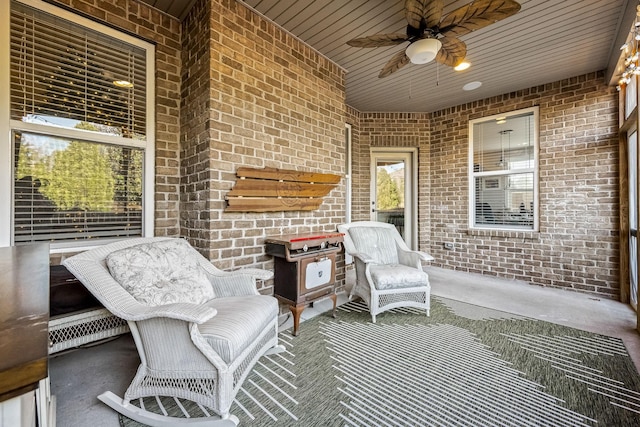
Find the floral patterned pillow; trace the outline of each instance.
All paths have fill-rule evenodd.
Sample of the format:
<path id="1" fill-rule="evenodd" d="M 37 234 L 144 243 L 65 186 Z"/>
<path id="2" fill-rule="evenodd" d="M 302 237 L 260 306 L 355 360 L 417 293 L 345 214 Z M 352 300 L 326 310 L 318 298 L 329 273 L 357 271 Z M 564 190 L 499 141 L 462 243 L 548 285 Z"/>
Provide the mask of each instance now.
<path id="1" fill-rule="evenodd" d="M 214 292 L 205 272 L 200 266 L 194 256 L 194 250 L 185 240 L 176 238 L 157 242 L 136 245 L 113 252 L 106 259 L 107 265 L 112 276 L 137 300 L 145 305 L 154 306 L 182 302 L 200 304 L 214 298 Z"/>

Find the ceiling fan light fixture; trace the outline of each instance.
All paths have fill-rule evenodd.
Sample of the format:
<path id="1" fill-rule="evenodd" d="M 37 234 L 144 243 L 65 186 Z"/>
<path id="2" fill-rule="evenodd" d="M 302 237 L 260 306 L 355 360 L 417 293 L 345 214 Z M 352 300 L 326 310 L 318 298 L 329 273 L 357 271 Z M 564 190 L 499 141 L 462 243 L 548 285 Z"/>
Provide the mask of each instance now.
<path id="1" fill-rule="evenodd" d="M 462 62 L 454 67 L 454 70 L 457 71 L 461 71 L 465 70 L 469 68 L 471 64 L 469 62 L 465 61 Z"/>
<path id="2" fill-rule="evenodd" d="M 443 44 L 438 39 L 432 38 L 424 38 L 416 41 L 410 44 L 406 49 L 405 53 L 412 63 L 417 64 L 425 64 L 434 60 Z"/>

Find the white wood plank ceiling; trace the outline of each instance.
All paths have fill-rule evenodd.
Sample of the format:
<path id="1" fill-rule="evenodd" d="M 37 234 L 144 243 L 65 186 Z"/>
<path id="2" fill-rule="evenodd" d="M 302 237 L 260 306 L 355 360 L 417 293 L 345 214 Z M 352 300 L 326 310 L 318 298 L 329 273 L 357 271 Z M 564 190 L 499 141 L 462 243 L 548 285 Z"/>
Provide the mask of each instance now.
<path id="1" fill-rule="evenodd" d="M 405 32 L 404 0 L 244 0 L 245 4 L 279 25 L 346 69 L 347 103 L 362 112 L 430 112 L 472 101 L 552 82 L 608 68 L 607 83 L 616 65 L 620 48 L 633 22 L 637 0 L 518 0 L 522 7 L 518 14 L 460 38 L 467 44 L 467 59 L 472 65 L 468 70 L 459 72 L 434 62 L 422 65 L 409 64 L 386 78 L 378 78 L 379 71 L 393 54 L 404 49 L 407 43 L 395 46 L 374 48 L 356 48 L 345 45 L 349 39 L 381 33 Z M 195 0 L 143 0 L 153 6 L 182 19 Z M 465 0 L 445 0 L 445 14 L 469 2 Z M 483 82 L 479 89 L 465 92 L 461 87 L 473 81 Z"/>

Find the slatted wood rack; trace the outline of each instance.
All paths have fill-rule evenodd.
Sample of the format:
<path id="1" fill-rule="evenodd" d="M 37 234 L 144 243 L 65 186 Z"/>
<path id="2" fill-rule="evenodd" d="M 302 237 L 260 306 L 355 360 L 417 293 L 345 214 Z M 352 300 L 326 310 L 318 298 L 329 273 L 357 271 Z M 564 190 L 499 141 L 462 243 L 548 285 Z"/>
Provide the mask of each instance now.
<path id="1" fill-rule="evenodd" d="M 225 210 L 229 212 L 263 212 L 286 211 L 309 211 L 318 209 L 322 203 L 323 199 L 340 181 L 341 177 L 337 175 L 272 168 L 264 168 L 260 169 L 241 167 L 236 172 L 238 179 L 235 185 L 226 196 L 228 205 Z"/>

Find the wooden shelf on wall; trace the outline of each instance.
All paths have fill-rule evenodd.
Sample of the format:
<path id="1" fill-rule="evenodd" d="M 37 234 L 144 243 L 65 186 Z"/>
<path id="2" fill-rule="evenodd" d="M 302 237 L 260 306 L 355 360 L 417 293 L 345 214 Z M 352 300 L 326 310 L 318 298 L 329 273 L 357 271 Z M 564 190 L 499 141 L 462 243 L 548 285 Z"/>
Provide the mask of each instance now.
<path id="1" fill-rule="evenodd" d="M 272 168 L 265 168 L 259 169 L 242 167 L 237 170 L 236 174 L 239 179 L 226 197 L 228 206 L 224 211 L 231 212 L 266 212 L 289 211 L 309 211 L 319 209 L 324 197 L 340 182 L 341 177 L 339 175 Z"/>

